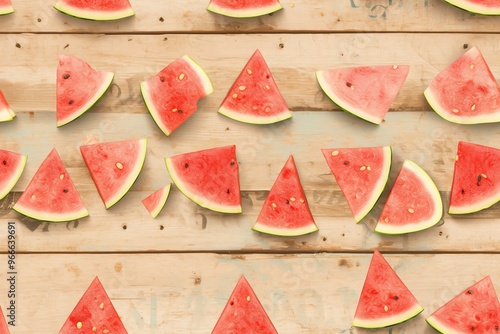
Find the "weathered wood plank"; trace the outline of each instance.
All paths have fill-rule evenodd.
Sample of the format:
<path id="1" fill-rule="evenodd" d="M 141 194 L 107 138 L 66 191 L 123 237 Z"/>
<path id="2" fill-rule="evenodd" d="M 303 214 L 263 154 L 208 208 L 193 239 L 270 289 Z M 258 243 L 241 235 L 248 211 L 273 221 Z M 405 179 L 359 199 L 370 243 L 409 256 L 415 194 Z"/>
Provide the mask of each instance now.
<path id="1" fill-rule="evenodd" d="M 190 32 L 197 31 L 222 33 L 243 32 L 274 32 L 377 31 L 443 31 L 466 32 L 474 31 L 481 32 L 499 32 L 499 22 L 496 18 L 470 14 L 453 7 L 442 0 L 405 1 L 401 0 L 390 1 L 384 0 L 349 0 L 332 2 L 327 0 L 281 0 L 284 9 L 272 15 L 249 19 L 233 19 L 206 11 L 208 0 L 166 1 L 157 0 L 141 1 L 130 1 L 136 13 L 135 17 L 112 22 L 93 22 L 70 17 L 58 12 L 52 7 L 55 1 L 38 0 L 40 1 L 19 0 L 14 3 L 16 12 L 0 20 L 0 32 L 71 32 L 126 33 Z"/>

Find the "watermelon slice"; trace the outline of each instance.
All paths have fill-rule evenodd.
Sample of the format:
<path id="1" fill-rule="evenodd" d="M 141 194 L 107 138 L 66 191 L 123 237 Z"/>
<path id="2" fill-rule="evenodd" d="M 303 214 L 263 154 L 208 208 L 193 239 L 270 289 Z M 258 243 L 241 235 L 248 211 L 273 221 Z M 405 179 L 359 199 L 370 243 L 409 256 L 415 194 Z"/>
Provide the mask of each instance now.
<path id="1" fill-rule="evenodd" d="M 27 156 L 13 152 L 5 150 L 0 150 L 0 200 L 4 198 L 10 192 L 17 182 L 21 176 L 24 170 L 27 160 Z"/>
<path id="2" fill-rule="evenodd" d="M 143 205 L 144 205 L 152 217 L 152 218 L 156 218 L 164 206 L 166 202 L 170 192 L 171 188 L 171 183 L 164 187 L 157 190 L 142 200 Z"/>
<path id="3" fill-rule="evenodd" d="M 500 0 L 444 0 L 453 5 L 467 11 L 478 14 L 487 15 L 500 15 Z"/>
<path id="4" fill-rule="evenodd" d="M 375 228 L 375 232 L 386 234 L 400 234 L 414 232 L 423 230 L 433 226 L 442 220 L 443 213 L 443 203 L 439 191 L 430 176 L 420 167 L 409 160 L 405 160 L 381 213 L 379 220 Z"/>
<path id="5" fill-rule="evenodd" d="M 472 124 L 500 122 L 500 87 L 493 75 L 481 53 L 477 47 L 473 47 L 450 65 L 439 73 L 424 92 L 426 99 L 435 112 L 443 118 L 453 123 L 466 124 Z"/>
<path id="6" fill-rule="evenodd" d="M 282 236 L 295 236 L 302 235 L 314 232 L 318 230 L 308 205 L 306 197 L 302 187 L 293 157 L 294 156 L 290 156 L 278 176 L 274 184 L 270 190 L 255 224 L 252 229 L 259 232 Z"/>
<path id="7" fill-rule="evenodd" d="M 244 18 L 260 16 L 272 13 L 282 9 L 282 6 L 278 0 L 211 0 L 207 8 L 209 11 L 226 16 Z"/>
<path id="8" fill-rule="evenodd" d="M 109 20 L 116 20 L 132 16 L 135 14 L 128 0 L 91 0 L 93 1 L 85 0 L 58 0 L 54 7 L 54 8 L 63 13 L 72 16 L 83 19 L 104 21 Z"/>
<path id="9" fill-rule="evenodd" d="M 9 14 L 14 12 L 14 9 L 12 5 L 11 0 L 0 0 L 0 15 L 4 15 Z"/>
<path id="10" fill-rule="evenodd" d="M 117 203 L 130 189 L 139 175 L 145 161 L 146 153 L 147 139 L 140 139 L 138 140 L 130 140 L 101 143 L 81 146 L 80 150 L 86 165 L 95 184 L 101 198 L 107 209 Z"/>
<path id="11" fill-rule="evenodd" d="M 57 69 L 56 90 L 56 115 L 58 127 L 66 124 L 74 120 L 90 109 L 104 94 L 110 86 L 113 80 L 114 76 L 112 72 L 96 71 L 86 62 L 76 57 L 68 55 L 58 55 L 59 65 Z"/>
<path id="12" fill-rule="evenodd" d="M 466 142 L 460 141 L 458 145 L 458 149 L 456 157 L 453 180 L 451 191 L 449 213 L 452 214 L 463 214 L 475 212 L 485 209 L 500 201 L 500 150 L 495 148 L 480 145 Z"/>
<path id="13" fill-rule="evenodd" d="M 88 216 L 88 212 L 66 169 L 63 164 L 60 157 L 54 148 L 42 163 L 25 190 L 19 199 L 13 207 L 14 210 L 26 216 L 39 220 L 55 222 L 59 222 L 75 220 L 83 217 Z"/>
<path id="14" fill-rule="evenodd" d="M 9 331 L 8 325 L 4 316 L 2 309 L 0 307 L 0 333 L 5 334 L 10 334 L 10 329 Z"/>
<path id="15" fill-rule="evenodd" d="M 390 146 L 384 146 L 380 147 L 349 148 L 327 149 L 323 149 L 322 152 L 350 208 L 357 223 L 363 219 L 374 206 L 382 193 L 386 185 L 391 167 L 392 151 Z"/>
<path id="16" fill-rule="evenodd" d="M 177 187 L 183 194 L 194 202 L 201 206 L 211 210 L 226 213 L 242 213 L 239 177 L 239 169 L 236 157 L 236 145 L 208 149 L 176 155 L 165 159 L 166 165 L 171 178 Z"/>
<path id="17" fill-rule="evenodd" d="M 487 276 L 482 279 L 446 303 L 429 316 L 426 320 L 432 327 L 441 333 L 451 334 L 458 333 L 490 334 L 500 332 L 500 304 L 494 287 L 490 277 Z"/>
<path id="18" fill-rule="evenodd" d="M 204 70 L 192 59 L 186 55 L 171 63 L 158 73 L 140 84 L 141 92 L 147 108 L 160 129 L 168 136 L 177 128 L 187 120 L 197 109 L 198 100 L 212 93 L 213 87 L 210 80 Z"/>
<path id="19" fill-rule="evenodd" d="M 112 302 L 107 294 L 98 277 L 96 277 L 87 289 L 61 328 L 58 334 L 90 334 L 97 333 L 124 334 L 128 333 L 123 324 Z"/>
<path id="20" fill-rule="evenodd" d="M 354 317 L 353 326 L 365 328 L 379 328 L 386 327 L 401 323 L 415 317 L 423 311 L 423 309 L 411 292 L 378 250 L 375 250 L 368 270 Z"/>
<path id="21" fill-rule="evenodd" d="M 341 108 L 355 115 L 360 118 L 375 124 L 381 123 L 403 85 L 409 72 L 409 65 L 395 65 L 393 66 L 367 66 L 348 68 L 334 69 L 316 72 L 316 76 L 319 84 L 322 89 L 329 98 Z"/>
<path id="22" fill-rule="evenodd" d="M 15 116 L 15 114 L 10 107 L 4 95 L 0 89 L 0 122 L 4 122 L 13 120 Z"/>
<path id="23" fill-rule="evenodd" d="M 244 276 L 241 276 L 219 318 L 215 326 L 212 331 L 212 334 L 245 333 L 256 333 L 267 334 L 278 333 L 251 286 Z"/>
<path id="24" fill-rule="evenodd" d="M 247 63 L 236 80 L 233 84 L 221 105 L 218 112 L 228 117 L 242 122 L 256 124 L 269 124 L 278 122 L 292 117 L 291 113 L 288 108 L 280 92 L 272 74 L 265 60 L 259 50 L 256 50 Z"/>

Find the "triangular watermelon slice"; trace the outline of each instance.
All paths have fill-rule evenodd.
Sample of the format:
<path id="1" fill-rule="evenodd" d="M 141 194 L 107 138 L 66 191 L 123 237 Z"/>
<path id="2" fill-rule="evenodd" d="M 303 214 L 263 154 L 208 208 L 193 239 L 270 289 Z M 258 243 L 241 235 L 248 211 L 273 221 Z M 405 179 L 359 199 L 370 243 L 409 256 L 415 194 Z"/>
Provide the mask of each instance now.
<path id="1" fill-rule="evenodd" d="M 255 224 L 252 229 L 259 232 L 282 236 L 295 236 L 302 235 L 314 232 L 318 230 L 308 204 L 293 157 L 294 156 L 290 156 L 278 176 L 270 190 Z"/>
<path id="2" fill-rule="evenodd" d="M 490 276 L 487 276 L 482 279 L 446 303 L 429 316 L 426 320 L 432 327 L 441 333 L 450 334 L 470 333 L 479 334 L 491 334 L 500 332 L 500 304 Z"/>
<path id="3" fill-rule="evenodd" d="M 280 92 L 272 74 L 265 60 L 259 50 L 256 50 L 247 63 L 236 80 L 233 84 L 221 105 L 218 112 L 228 117 L 242 122 L 256 124 L 269 124 L 281 121 L 292 117 L 291 113 L 288 108 Z"/>
<path id="4" fill-rule="evenodd" d="M 60 157 L 54 148 L 42 163 L 25 190 L 12 209 L 24 215 L 35 219 L 55 222 L 59 222 L 75 220 L 83 217 L 88 216 L 88 212 L 66 169 L 63 164 Z"/>
<path id="5" fill-rule="evenodd" d="M 128 333 L 123 324 L 112 302 L 106 292 L 97 276 L 92 282 L 80 299 L 60 330 L 58 334 L 90 334 L 97 333 L 124 334 Z"/>
<path id="6" fill-rule="evenodd" d="M 472 124 L 500 122 L 500 88 L 490 69 L 478 48 L 473 47 L 450 65 L 439 73 L 424 92 L 426 99 L 435 112 L 443 118 L 451 122 L 462 124 Z"/>
<path id="7" fill-rule="evenodd" d="M 152 218 L 156 218 L 163 208 L 168 198 L 171 188 L 171 182 L 164 187 L 160 188 L 142 200 L 143 205 L 144 205 L 152 217 Z"/>
<path id="8" fill-rule="evenodd" d="M 91 0 L 93 1 L 85 0 L 58 0 L 54 7 L 56 9 L 61 12 L 74 17 L 91 20 L 100 20 L 98 21 L 115 20 L 132 16 L 135 14 L 128 0 Z"/>
<path id="9" fill-rule="evenodd" d="M 0 89 L 0 122 L 4 122 L 13 120 L 16 115 L 15 114 L 10 107 L 4 95 Z"/>
<path id="10" fill-rule="evenodd" d="M 219 318 L 211 333 L 218 334 L 239 333 L 237 334 L 252 333 L 269 334 L 278 333 L 265 310 L 259 300 L 249 283 L 244 276 L 241 276 Z"/>
<path id="11" fill-rule="evenodd" d="M 185 55 L 171 63 L 155 75 L 140 84 L 142 95 L 146 106 L 159 128 L 168 136 L 191 116 L 197 109 L 197 104 L 199 100 L 213 92 L 213 87 L 210 80 L 204 70 L 189 56 Z"/>
<path id="12" fill-rule="evenodd" d="M 341 108 L 369 122 L 376 124 L 380 124 L 389 110 L 397 95 L 401 89 L 406 79 L 409 72 L 409 65 L 399 65 L 387 66 L 383 66 L 367 66 L 347 68 L 334 69 L 316 72 L 316 77 L 321 88 L 330 99 Z"/>
<path id="13" fill-rule="evenodd" d="M 375 229 L 376 232 L 386 234 L 400 234 L 420 231 L 431 227 L 440 222 L 443 216 L 443 203 L 439 192 L 435 184 L 429 175 L 420 167 L 410 160 L 405 160 L 403 165 L 396 179 L 382 211 Z"/>
<path id="14" fill-rule="evenodd" d="M 17 182 L 21 176 L 24 170 L 27 160 L 27 156 L 17 153 L 5 150 L 0 150 L 0 200 L 4 198 L 10 192 Z"/>
<path id="15" fill-rule="evenodd" d="M 475 212 L 485 209 L 500 201 L 500 149 L 489 147 L 467 142 L 459 141 L 455 164 L 453 180 L 451 191 L 449 213 L 452 214 L 463 214 Z"/>
<path id="16" fill-rule="evenodd" d="M 0 0 L 0 15 L 4 15 L 9 14 L 14 12 L 14 9 L 12 5 L 11 0 Z"/>
<path id="17" fill-rule="evenodd" d="M 236 1 L 232 0 L 211 0 L 207 8 L 209 11 L 231 17 L 237 17 L 244 18 L 261 16 L 275 12 L 283 8 L 278 0 L 240 0 Z"/>
<path id="18" fill-rule="evenodd" d="M 236 157 L 236 145 L 227 146 L 207 149 L 173 156 L 165 159 L 166 166 L 172 180 L 180 191 L 187 197 L 199 205 L 214 211 L 226 213 L 242 213 L 239 177 L 239 169 Z"/>
<path id="19" fill-rule="evenodd" d="M 56 85 L 56 109 L 57 127 L 62 126 L 74 120 L 90 109 L 104 94 L 112 83 L 114 76 L 113 72 L 98 71 L 94 70 L 88 63 L 76 57 L 68 55 L 58 55 L 58 63 Z"/>
<path id="20" fill-rule="evenodd" d="M 387 182 L 391 168 L 392 154 L 391 146 L 382 146 L 380 147 L 346 148 L 323 149 L 322 152 L 350 208 L 357 223 L 366 216 L 376 203 L 383 191 Z"/>
<path id="21" fill-rule="evenodd" d="M 457 7 L 470 12 L 473 13 L 485 15 L 500 15 L 500 1 L 496 0 L 444 0 L 447 2 Z"/>
<path id="22" fill-rule="evenodd" d="M 423 310 L 414 296 L 379 251 L 375 250 L 368 270 L 354 317 L 353 326 L 365 328 L 379 328 L 386 327 L 398 324 L 408 320 L 420 314 Z"/>
<path id="23" fill-rule="evenodd" d="M 107 209 L 117 203 L 130 189 L 141 172 L 146 157 L 147 139 L 141 139 L 137 140 L 131 140 L 108 142 L 81 146 L 80 150 L 86 165 L 95 184 L 101 198 Z"/>

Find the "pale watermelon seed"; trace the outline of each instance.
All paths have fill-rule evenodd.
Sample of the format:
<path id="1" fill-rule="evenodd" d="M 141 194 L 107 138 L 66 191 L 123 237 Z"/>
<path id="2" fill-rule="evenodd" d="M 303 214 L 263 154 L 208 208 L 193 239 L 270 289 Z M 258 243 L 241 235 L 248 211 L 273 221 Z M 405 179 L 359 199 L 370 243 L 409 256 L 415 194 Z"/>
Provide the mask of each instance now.
<path id="1" fill-rule="evenodd" d="M 238 97 L 238 94 L 235 93 L 231 96 L 235 99 Z"/>
<path id="2" fill-rule="evenodd" d="M 96 332 L 97 330 L 98 329 L 94 326 L 92 329 L 93 332 Z"/>
<path id="3" fill-rule="evenodd" d="M 471 70 L 475 68 L 475 65 L 473 64 L 471 64 L 470 67 Z"/>
<path id="4" fill-rule="evenodd" d="M 252 297 L 248 296 L 246 298 L 247 302 L 249 302 L 251 298 Z"/>
<path id="5" fill-rule="evenodd" d="M 367 166 L 367 170 L 370 171 L 371 171 L 371 167 L 369 166 Z"/>
<path id="6" fill-rule="evenodd" d="M 108 333 L 111 331 L 109 329 L 105 329 L 104 331 L 103 329 L 103 333 L 107 334 Z"/>
<path id="7" fill-rule="evenodd" d="M 265 110 L 265 112 L 270 112 L 270 108 L 268 107 L 266 107 Z"/>
<path id="8" fill-rule="evenodd" d="M 455 160 L 456 161 L 458 161 L 459 157 L 460 156 L 456 155 Z"/>
<path id="9" fill-rule="evenodd" d="M 388 223 L 389 221 L 390 220 L 386 217 L 384 220 L 385 223 Z"/>
<path id="10" fill-rule="evenodd" d="M 122 163 L 118 162 L 117 161 L 116 166 L 117 168 L 121 170 L 123 169 L 123 167 Z"/>
<path id="11" fill-rule="evenodd" d="M 79 329 L 81 329 L 83 326 L 82 322 L 77 322 L 76 327 Z"/>
<path id="12" fill-rule="evenodd" d="M 252 70 L 251 69 L 247 69 L 247 72 L 250 76 L 252 74 Z"/>
<path id="13" fill-rule="evenodd" d="M 238 88 L 240 91 L 244 91 L 246 88 L 246 86 L 242 86 L 244 85 L 238 87 Z"/>
<path id="14" fill-rule="evenodd" d="M 63 78 L 66 79 L 68 79 L 70 76 L 70 74 L 64 74 Z"/>
<path id="15" fill-rule="evenodd" d="M 408 208 L 408 212 L 413 214 L 415 212 L 414 209 L 410 208 Z"/>
<path id="16" fill-rule="evenodd" d="M 476 107 L 475 103 L 473 106 L 472 104 L 471 110 L 474 111 Z"/>
<path id="17" fill-rule="evenodd" d="M 104 305 L 102 302 L 99 306 L 100 309 L 104 309 Z"/>
<path id="18" fill-rule="evenodd" d="M 303 200 L 305 199 L 300 198 L 299 201 L 302 203 L 306 202 Z"/>
<path id="19" fill-rule="evenodd" d="M 296 199 L 295 197 L 291 197 L 290 199 L 293 203 Z"/>
<path id="20" fill-rule="evenodd" d="M 393 69 L 397 69 L 398 67 L 399 66 L 395 65 L 394 64 Z"/>
<path id="21" fill-rule="evenodd" d="M 453 109 L 452 110 L 453 113 L 458 113 L 459 111 L 459 110 L 455 108 Z"/>
<path id="22" fill-rule="evenodd" d="M 273 208 L 276 208 L 277 207 L 276 203 L 273 202 L 272 205 Z"/>
<path id="23" fill-rule="evenodd" d="M 179 110 L 175 108 L 171 110 L 173 111 L 171 112 L 177 112 Z"/>
<path id="24" fill-rule="evenodd" d="M 384 305 L 384 311 L 387 312 L 388 310 L 388 306 L 386 305 Z"/>
<path id="25" fill-rule="evenodd" d="M 481 177 L 485 179 L 487 178 L 487 175 L 485 174 L 481 174 Z"/>
<path id="26" fill-rule="evenodd" d="M 360 197 L 360 195 L 356 193 L 355 196 L 356 199 L 359 199 Z"/>
<path id="27" fill-rule="evenodd" d="M 179 80 L 183 81 L 182 80 L 184 79 L 185 75 L 185 74 L 183 74 L 183 73 L 179 75 Z"/>
<path id="28" fill-rule="evenodd" d="M 360 169 L 362 171 L 366 170 L 366 166 L 361 166 Z"/>
<path id="29" fill-rule="evenodd" d="M 338 152 L 340 151 L 336 150 L 332 152 L 332 156 L 336 156 L 340 153 Z"/>
<path id="30" fill-rule="evenodd" d="M 267 85 L 264 87 L 268 90 L 270 90 L 270 86 L 268 85 Z"/>
<path id="31" fill-rule="evenodd" d="M 60 176 L 60 180 L 63 180 L 64 178 L 64 174 L 60 174 L 59 178 Z"/>

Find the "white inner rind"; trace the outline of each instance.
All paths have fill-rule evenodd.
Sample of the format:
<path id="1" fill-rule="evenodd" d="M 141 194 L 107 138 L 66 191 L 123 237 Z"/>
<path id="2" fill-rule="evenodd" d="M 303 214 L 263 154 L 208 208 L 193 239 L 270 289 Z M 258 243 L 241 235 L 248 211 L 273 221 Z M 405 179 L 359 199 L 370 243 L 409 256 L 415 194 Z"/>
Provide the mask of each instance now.
<path id="1" fill-rule="evenodd" d="M 490 207 L 500 201 L 500 193 L 496 193 L 491 196 L 466 206 L 456 206 L 450 205 L 448 212 L 450 214 L 466 214 L 483 210 Z"/>
<path id="2" fill-rule="evenodd" d="M 261 223 L 257 221 L 252 228 L 252 230 L 263 233 L 281 236 L 298 236 L 307 234 L 312 233 L 318 231 L 318 228 L 316 224 L 312 223 L 306 226 L 295 228 L 286 228 L 272 227 Z"/>
<path id="3" fill-rule="evenodd" d="M 151 216 L 155 219 L 159 214 L 163 208 L 166 202 L 170 192 L 171 188 L 171 184 L 169 183 L 168 185 L 161 189 L 161 196 L 157 204 L 150 212 Z"/>
<path id="4" fill-rule="evenodd" d="M 410 308 L 392 316 L 384 317 L 382 315 L 376 319 L 369 319 L 355 318 L 352 325 L 356 327 L 367 328 L 381 328 L 390 326 L 401 323 L 410 319 L 416 316 L 422 312 L 423 308 L 419 304 L 415 304 Z"/>
<path id="5" fill-rule="evenodd" d="M 432 315 L 426 319 L 426 320 L 429 325 L 441 333 L 452 334 L 462 334 L 462 333 L 457 331 L 453 328 L 451 328 L 447 326 L 442 323 Z"/>
<path id="6" fill-rule="evenodd" d="M 271 116 L 260 116 L 248 114 L 243 114 L 237 110 L 231 109 L 221 106 L 218 112 L 221 114 L 233 119 L 243 122 L 253 124 L 270 124 L 285 120 L 291 118 L 292 116 L 291 112 L 287 109 L 283 111 L 278 114 L 275 114 Z"/>
<path id="7" fill-rule="evenodd" d="M 207 74 L 206 73 L 199 64 L 195 62 L 192 58 L 186 55 L 185 54 L 182 58 L 192 69 L 197 75 L 197 76 L 201 82 L 203 87 L 204 96 L 206 96 L 212 93 L 214 89 L 212 84 Z"/>
<path id="8" fill-rule="evenodd" d="M 21 176 L 24 170 L 27 160 L 27 156 L 23 155 L 22 155 L 19 160 L 18 165 L 16 169 L 12 174 L 5 184 L 3 189 L 0 189 L 0 200 L 4 198 L 12 189 L 15 185 Z"/>
<path id="9" fill-rule="evenodd" d="M 444 0 L 451 4 L 460 8 L 468 11 L 471 12 L 484 15 L 500 15 L 500 3 L 499 5 L 495 7 L 491 7 L 485 6 L 475 3 L 471 3 L 470 1 L 466 0 Z"/>
<path id="10" fill-rule="evenodd" d="M 6 6 L 0 7 L 0 15 L 4 15 L 9 14 L 14 12 L 14 9 L 12 5 L 8 5 Z"/>
<path id="11" fill-rule="evenodd" d="M 26 216 L 39 220 L 55 222 L 62 222 L 69 221 L 85 217 L 89 215 L 88 210 L 84 207 L 72 212 L 57 213 L 40 210 L 31 208 L 18 203 L 16 203 L 13 207 L 14 210 Z"/>
<path id="12" fill-rule="evenodd" d="M 65 14 L 79 18 L 85 19 L 102 21 L 109 20 L 116 20 L 135 15 L 134 11 L 131 7 L 124 9 L 112 11 L 104 11 L 83 9 L 74 7 L 67 4 L 59 0 L 54 6 L 54 8 Z"/>
<path id="13" fill-rule="evenodd" d="M 267 6 L 263 6 L 255 8 L 235 9 L 220 6 L 211 2 L 210 2 L 207 8 L 209 11 L 226 16 L 239 18 L 254 17 L 260 16 L 272 13 L 277 11 L 283 8 L 281 4 L 278 2 L 274 4 Z"/>
<path id="14" fill-rule="evenodd" d="M 15 113 L 9 108 L 0 108 L 0 122 L 9 121 L 13 120 L 14 116 L 15 118 Z"/>

